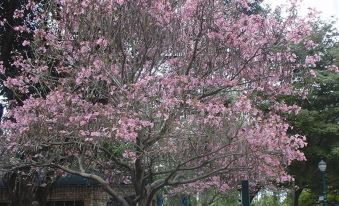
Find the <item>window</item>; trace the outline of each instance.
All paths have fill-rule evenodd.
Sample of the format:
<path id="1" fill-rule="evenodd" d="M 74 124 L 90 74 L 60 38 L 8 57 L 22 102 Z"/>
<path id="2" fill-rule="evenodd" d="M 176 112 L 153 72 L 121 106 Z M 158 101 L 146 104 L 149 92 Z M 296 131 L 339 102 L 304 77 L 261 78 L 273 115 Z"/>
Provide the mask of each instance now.
<path id="1" fill-rule="evenodd" d="M 51 202 L 47 202 L 46 206 L 84 206 L 84 201 L 49 201 Z M 1 204 L 0 206 L 2 206 Z"/>

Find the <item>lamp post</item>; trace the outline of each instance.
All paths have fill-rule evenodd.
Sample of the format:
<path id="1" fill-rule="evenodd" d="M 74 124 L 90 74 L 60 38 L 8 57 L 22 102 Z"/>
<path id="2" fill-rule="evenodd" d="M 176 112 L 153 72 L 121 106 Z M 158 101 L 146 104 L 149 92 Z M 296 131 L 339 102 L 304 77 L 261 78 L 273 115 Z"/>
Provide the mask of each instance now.
<path id="1" fill-rule="evenodd" d="M 242 180 L 241 185 L 242 185 L 241 190 L 241 197 L 242 201 L 241 202 L 241 206 L 250 206 L 250 201 L 249 186 L 249 181 L 247 180 Z"/>
<path id="2" fill-rule="evenodd" d="M 327 195 L 327 188 L 325 175 L 326 167 L 327 166 L 325 161 L 323 160 L 322 160 L 318 163 L 318 167 L 321 172 L 322 178 L 322 184 L 323 206 L 328 206 Z"/>

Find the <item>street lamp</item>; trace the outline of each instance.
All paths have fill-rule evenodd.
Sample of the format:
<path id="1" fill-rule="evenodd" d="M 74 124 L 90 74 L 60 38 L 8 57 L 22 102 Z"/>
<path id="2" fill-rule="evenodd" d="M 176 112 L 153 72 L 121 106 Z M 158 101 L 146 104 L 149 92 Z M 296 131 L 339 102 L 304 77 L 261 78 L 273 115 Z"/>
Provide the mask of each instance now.
<path id="1" fill-rule="evenodd" d="M 328 206 L 327 195 L 327 188 L 325 176 L 326 166 L 327 166 L 325 161 L 323 160 L 322 160 L 318 163 L 318 167 L 321 172 L 322 178 L 322 185 L 323 201 L 323 206 Z"/>

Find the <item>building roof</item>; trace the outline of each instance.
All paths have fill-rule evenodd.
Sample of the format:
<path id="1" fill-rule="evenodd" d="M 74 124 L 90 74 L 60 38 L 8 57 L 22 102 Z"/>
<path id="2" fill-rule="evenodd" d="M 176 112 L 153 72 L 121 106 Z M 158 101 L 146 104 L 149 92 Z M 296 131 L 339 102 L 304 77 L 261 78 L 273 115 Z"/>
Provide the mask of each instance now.
<path id="1" fill-rule="evenodd" d="M 95 181 L 91 179 L 86 178 L 76 175 L 67 175 L 65 176 L 59 177 L 54 184 L 57 187 L 77 186 L 98 186 L 99 184 Z"/>
<path id="2" fill-rule="evenodd" d="M 99 184 L 95 181 L 91 179 L 85 178 L 77 175 L 73 175 L 69 174 L 71 175 L 62 176 L 58 178 L 57 179 L 54 183 L 54 186 L 57 187 L 77 187 L 94 186 L 99 186 Z M 2 189 L 7 188 L 7 187 L 2 178 L 0 178 L 0 188 Z"/>

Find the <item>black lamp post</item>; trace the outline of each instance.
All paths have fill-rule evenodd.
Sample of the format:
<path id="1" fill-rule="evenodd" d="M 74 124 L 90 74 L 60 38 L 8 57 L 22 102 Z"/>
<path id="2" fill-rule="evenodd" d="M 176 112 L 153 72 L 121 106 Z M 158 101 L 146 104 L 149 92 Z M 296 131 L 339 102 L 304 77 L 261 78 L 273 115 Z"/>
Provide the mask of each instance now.
<path id="1" fill-rule="evenodd" d="M 318 167 L 321 172 L 322 180 L 322 191 L 323 199 L 322 203 L 323 201 L 323 206 L 328 206 L 327 195 L 327 188 L 325 174 L 326 168 L 327 166 L 325 161 L 323 160 L 322 160 L 318 163 Z"/>
<path id="2" fill-rule="evenodd" d="M 4 108 L 2 104 L 0 102 L 0 123 L 3 115 L 4 109 Z"/>
<path id="3" fill-rule="evenodd" d="M 250 200 L 249 185 L 249 181 L 247 180 L 242 180 L 241 183 L 241 206 L 250 206 Z"/>

